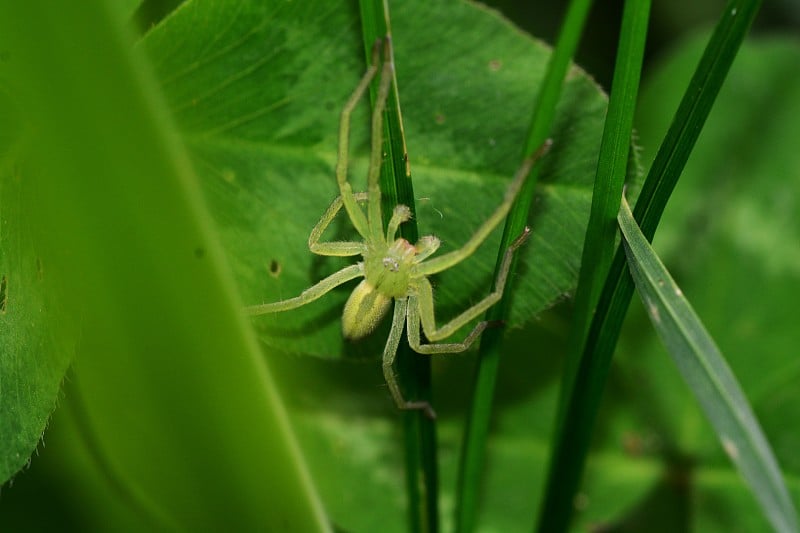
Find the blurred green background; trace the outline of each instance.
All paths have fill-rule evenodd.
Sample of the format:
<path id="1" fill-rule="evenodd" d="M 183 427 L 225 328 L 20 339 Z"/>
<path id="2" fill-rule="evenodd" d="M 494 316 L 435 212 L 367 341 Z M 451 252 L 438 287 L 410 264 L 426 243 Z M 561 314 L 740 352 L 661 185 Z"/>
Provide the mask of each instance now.
<path id="1" fill-rule="evenodd" d="M 32 459 L 31 467 L 15 477 L 12 483 L 3 487 L 0 496 L 0 529 L 11 531 L 53 531 L 84 530 L 94 524 L 95 506 L 108 505 L 114 498 L 70 491 L 72 473 L 77 465 L 67 468 L 59 463 L 61 453 L 46 445 L 48 439 L 45 433 L 44 442 Z M 653 8 L 644 77 L 645 82 L 669 51 L 689 35 L 711 26 L 724 6 L 723 1 L 657 1 Z M 576 61 L 607 90 L 610 83 L 622 2 L 596 3 Z M 549 43 L 555 38 L 565 2 L 494 1 L 485 3 L 499 10 L 522 29 Z M 755 37 L 785 33 L 797 35 L 800 24 L 800 2 L 792 0 L 766 2 L 753 30 Z M 633 385 L 643 373 L 652 372 L 669 374 L 675 370 L 642 364 L 642 369 L 635 364 L 616 377 L 611 390 L 623 390 L 622 398 L 629 395 L 628 400 L 635 401 L 637 389 Z M 144 31 L 174 9 L 180 2 L 158 1 L 144 1 L 135 16 L 139 28 Z M 637 454 L 638 447 L 648 447 L 648 435 L 631 436 L 632 457 Z M 371 370 L 351 371 L 334 371 L 342 380 L 353 379 Z M 680 240 L 676 230 L 664 237 L 664 247 L 668 249 Z M 788 435 L 777 446 L 785 455 L 796 440 Z M 628 338 L 628 345 L 644 344 L 634 331 Z M 60 445 L 84 446 L 82 442 L 61 440 Z M 505 376 L 507 386 L 513 390 L 515 376 Z M 647 132 L 663 127 L 663 117 L 657 127 L 641 126 Z M 685 457 L 675 457 L 675 463 L 683 469 Z M 653 144 L 647 147 L 644 160 L 652 156 Z M 64 412 L 58 416 L 71 417 L 76 413 Z M 513 425 L 513 413 L 504 423 Z M 707 299 L 720 298 L 719 294 L 710 294 Z M 733 252 L 728 260 L 736 261 L 737 255 Z M 654 96 L 645 95 L 653 105 Z M 118 510 L 109 512 L 124 514 L 128 511 Z M 70 457 L 79 457 L 82 453 L 74 452 Z M 735 145 L 725 147 L 736 150 Z M 695 437 L 703 442 L 705 437 Z M 67 383 L 67 395 L 71 386 Z"/>

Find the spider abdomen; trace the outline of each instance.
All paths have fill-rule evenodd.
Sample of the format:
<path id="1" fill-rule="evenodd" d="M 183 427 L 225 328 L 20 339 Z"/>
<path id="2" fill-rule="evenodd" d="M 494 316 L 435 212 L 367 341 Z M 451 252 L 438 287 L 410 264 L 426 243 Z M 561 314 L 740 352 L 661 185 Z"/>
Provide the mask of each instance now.
<path id="1" fill-rule="evenodd" d="M 365 279 L 353 290 L 344 307 L 342 321 L 342 329 L 344 337 L 354 340 L 359 339 L 374 331 L 389 309 L 392 298 L 378 291 Z"/>

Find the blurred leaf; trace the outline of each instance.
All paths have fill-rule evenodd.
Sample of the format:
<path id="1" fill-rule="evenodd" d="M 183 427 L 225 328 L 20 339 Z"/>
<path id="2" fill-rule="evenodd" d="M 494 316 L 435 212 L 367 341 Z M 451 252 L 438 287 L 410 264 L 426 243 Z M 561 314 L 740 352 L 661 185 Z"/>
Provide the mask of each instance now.
<path id="1" fill-rule="evenodd" d="M 800 417 L 800 395 L 795 383 L 798 372 L 795 349 L 800 343 L 794 310 L 800 295 L 800 226 L 796 223 L 800 202 L 800 159 L 795 140 L 800 137 L 800 79 L 796 67 L 800 52 L 800 43 L 794 38 L 746 42 L 735 62 L 677 188 L 654 245 L 713 336 L 741 384 L 775 452 L 796 506 L 800 500 L 800 462 L 795 451 L 800 444 L 800 433 L 790 421 Z M 693 528 L 704 531 L 763 530 L 768 527 L 747 489 L 715 441 L 714 433 L 689 397 L 686 387 L 652 335 L 642 335 L 641 317 L 627 328 L 620 362 L 631 397 L 638 398 L 643 430 L 654 432 L 664 449 L 685 453 L 693 463 Z M 703 38 L 693 38 L 679 48 L 655 71 L 643 90 L 639 123 L 640 137 L 647 160 L 669 124 L 670 114 L 702 51 Z"/>
<path id="2" fill-rule="evenodd" d="M 59 388 L 72 357 L 78 330 L 57 318 L 63 311 L 53 296 L 59 289 L 50 276 L 44 276 L 42 263 L 35 246 L 31 246 L 33 235 L 25 212 L 21 210 L 22 182 L 19 159 L 24 131 L 18 103 L 11 93 L 10 64 L 15 54 L 12 48 L 0 40 L 0 331 L 5 332 L 0 347 L 0 474 L 0 483 L 6 481 L 25 464 L 42 436 L 49 416 L 55 407 Z M 115 9 L 129 17 L 139 4 L 139 0 L 120 0 L 113 3 Z"/>
<path id="3" fill-rule="evenodd" d="M 777 531 L 796 531 L 798 526 L 796 515 L 771 449 L 735 377 L 702 323 L 641 232 L 627 203 L 623 200 L 619 217 L 630 272 L 655 329 L 714 428 L 726 453 L 741 472 L 770 522 Z"/>
<path id="4" fill-rule="evenodd" d="M 93 445 L 91 450 L 128 502 L 145 511 L 138 518 L 160 529 L 280 530 L 288 523 L 303 531 L 325 530 L 327 523 L 303 465 L 274 384 L 243 313 L 190 165 L 151 73 L 140 53 L 133 53 L 122 19 L 108 1 L 84 1 L 80 10 L 52 10 L 46 2 L 0 3 L 0 34 L 11 52 L 9 84 L 29 131 L 20 150 L 20 171 L 5 178 L 3 194 L 19 179 L 19 194 L 8 199 L 18 206 L 15 223 L 10 241 L 9 280 L 30 284 L 31 303 L 17 306 L 15 293 L 8 292 L 6 315 L 21 313 L 4 334 L 4 342 L 36 341 L 43 346 L 24 345 L 34 355 L 50 341 L 58 351 L 76 347 L 79 354 L 72 402 L 83 401 L 82 423 Z M 22 389 L 27 402 L 52 390 L 23 390 L 28 375 L 4 374 L 2 395 Z M 80 337 L 68 334 L 80 326 Z M 30 319 L 37 331 L 29 335 Z"/>
<path id="5" fill-rule="evenodd" d="M 305 390 L 292 390 L 290 396 L 294 421 L 313 474 L 334 523 L 349 531 L 406 531 L 403 486 L 402 437 L 392 405 L 385 398 L 388 392 L 380 384 L 380 370 L 371 364 L 337 363 L 311 358 L 277 358 L 277 363 L 309 377 Z M 536 511 L 530 500 L 541 497 L 547 464 L 547 453 L 558 397 L 558 369 L 564 341 L 561 335 L 530 328 L 512 332 L 507 338 L 497 387 L 496 412 L 487 448 L 487 471 L 482 487 L 477 531 L 514 531 L 533 520 Z M 614 522 L 645 496 L 664 470 L 660 458 L 625 444 L 612 432 L 608 438 L 608 421 L 601 422 L 596 454 L 590 455 L 581 501 L 574 524 L 576 531 L 584 531 L 590 526 Z M 469 397 L 474 357 L 434 359 L 434 377 L 439 387 L 436 399 L 439 443 L 442 531 L 452 530 L 458 448 L 462 432 L 463 412 Z M 532 361 L 524 349 L 535 345 L 552 358 L 546 361 Z M 631 415 L 615 410 L 615 416 L 629 420 Z"/>

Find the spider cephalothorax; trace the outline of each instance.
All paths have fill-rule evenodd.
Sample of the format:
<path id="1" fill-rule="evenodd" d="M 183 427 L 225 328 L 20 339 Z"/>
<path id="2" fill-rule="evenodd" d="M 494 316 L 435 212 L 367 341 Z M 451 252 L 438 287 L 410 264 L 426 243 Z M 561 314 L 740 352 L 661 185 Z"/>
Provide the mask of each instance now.
<path id="1" fill-rule="evenodd" d="M 438 343 L 483 313 L 501 298 L 514 252 L 529 235 L 528 228 L 507 248 L 500 266 L 493 291 L 481 300 L 442 326 L 436 326 L 432 287 L 428 277 L 456 265 L 471 255 L 507 214 L 533 164 L 549 148 L 549 142 L 525 161 L 513 178 L 500 205 L 461 248 L 431 259 L 441 244 L 435 236 L 423 236 L 415 245 L 397 236 L 398 227 L 412 217 L 408 206 L 396 205 L 385 232 L 382 221 L 380 188 L 378 184 L 382 154 L 382 118 L 393 74 L 390 42 L 387 36 L 384 47 L 384 58 L 377 97 L 372 116 L 372 143 L 367 192 L 354 193 L 347 179 L 347 167 L 350 114 L 379 70 L 379 46 L 374 47 L 373 61 L 343 109 L 341 116 L 338 159 L 336 173 L 340 193 L 311 232 L 307 245 L 313 253 L 326 256 L 362 256 L 363 261 L 345 268 L 323 279 L 294 298 L 248 307 L 249 313 L 254 315 L 278 312 L 299 307 L 319 298 L 337 286 L 360 277 L 364 278 L 355 288 L 344 307 L 342 323 L 343 336 L 352 339 L 359 339 L 373 332 L 394 302 L 392 324 L 383 355 L 383 370 L 386 381 L 397 407 L 405 409 L 424 409 L 431 417 L 435 415 L 427 402 L 405 401 L 392 369 L 399 342 L 406 327 L 410 347 L 421 354 L 457 353 L 466 350 L 489 324 L 479 322 L 462 342 Z M 322 234 L 343 207 L 362 241 L 319 242 Z M 427 342 L 422 343 L 420 330 L 424 331 Z"/>

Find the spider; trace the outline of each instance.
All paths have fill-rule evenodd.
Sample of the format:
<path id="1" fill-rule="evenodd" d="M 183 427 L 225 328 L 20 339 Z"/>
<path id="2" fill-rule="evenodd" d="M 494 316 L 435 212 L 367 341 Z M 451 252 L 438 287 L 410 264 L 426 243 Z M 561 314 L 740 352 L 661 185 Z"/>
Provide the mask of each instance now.
<path id="1" fill-rule="evenodd" d="M 530 235 L 527 226 L 505 251 L 492 292 L 444 325 L 436 326 L 432 286 L 428 278 L 469 258 L 507 214 L 532 166 L 549 148 L 549 140 L 518 169 L 505 194 L 503 201 L 462 247 L 430 260 L 440 245 L 440 239 L 431 235 L 422 237 L 413 245 L 397 235 L 400 225 L 411 219 L 411 210 L 405 205 L 395 206 L 387 228 L 383 228 L 379 179 L 382 156 L 383 115 L 394 69 L 388 36 L 384 46 L 384 59 L 371 124 L 372 137 L 367 192 L 353 192 L 347 176 L 350 115 L 379 70 L 380 42 L 373 48 L 372 63 L 347 101 L 340 115 L 338 158 L 335 172 L 340 193 L 311 231 L 308 241 L 310 252 L 324 256 L 362 256 L 362 261 L 342 269 L 303 291 L 299 296 L 281 301 L 247 307 L 247 312 L 252 315 L 280 312 L 300 307 L 318 299 L 336 287 L 356 278 L 364 278 L 354 289 L 343 308 L 342 331 L 345 338 L 357 340 L 373 332 L 395 301 L 392 323 L 382 359 L 384 377 L 394 401 L 399 409 L 421 409 L 432 419 L 436 415 L 427 401 L 405 401 L 393 370 L 393 365 L 405 323 L 409 345 L 420 354 L 446 354 L 466 351 L 490 323 L 486 321 L 479 322 L 462 342 L 438 343 L 483 313 L 502 297 L 514 253 Z M 321 236 L 343 207 L 362 241 L 320 242 Z M 428 342 L 422 343 L 420 326 Z M 361 206 L 366 202 L 366 213 Z"/>

